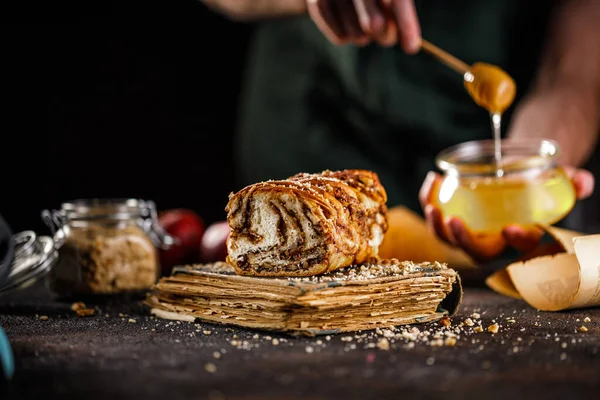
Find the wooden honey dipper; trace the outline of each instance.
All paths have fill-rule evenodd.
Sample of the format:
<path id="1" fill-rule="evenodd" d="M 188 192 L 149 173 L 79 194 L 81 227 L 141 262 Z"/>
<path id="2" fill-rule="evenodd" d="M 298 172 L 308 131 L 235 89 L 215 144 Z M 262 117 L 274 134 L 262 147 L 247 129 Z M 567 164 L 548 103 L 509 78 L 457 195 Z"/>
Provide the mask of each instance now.
<path id="1" fill-rule="evenodd" d="M 470 66 L 452 55 L 429 42 L 423 39 L 421 45 L 421 49 L 433 56 L 446 65 L 463 75 L 465 88 L 476 103 L 487 110 L 491 113 L 497 113 L 501 114 L 511 106 L 516 94 L 516 85 L 512 77 L 500 68 L 494 65 L 478 62 Z"/>

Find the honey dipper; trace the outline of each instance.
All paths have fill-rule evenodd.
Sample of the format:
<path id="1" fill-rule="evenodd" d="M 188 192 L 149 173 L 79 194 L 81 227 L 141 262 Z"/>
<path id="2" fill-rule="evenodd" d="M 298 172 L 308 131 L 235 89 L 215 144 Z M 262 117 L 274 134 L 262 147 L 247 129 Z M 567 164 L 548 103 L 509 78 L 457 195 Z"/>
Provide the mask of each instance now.
<path id="1" fill-rule="evenodd" d="M 509 108 L 513 101 L 516 93 L 516 85 L 512 77 L 499 67 L 490 64 L 478 62 L 470 66 L 452 55 L 429 42 L 423 39 L 420 48 L 459 73 L 463 75 L 464 85 L 469 94 L 477 104 L 492 113 L 497 113 L 502 114 L 505 110 Z"/>

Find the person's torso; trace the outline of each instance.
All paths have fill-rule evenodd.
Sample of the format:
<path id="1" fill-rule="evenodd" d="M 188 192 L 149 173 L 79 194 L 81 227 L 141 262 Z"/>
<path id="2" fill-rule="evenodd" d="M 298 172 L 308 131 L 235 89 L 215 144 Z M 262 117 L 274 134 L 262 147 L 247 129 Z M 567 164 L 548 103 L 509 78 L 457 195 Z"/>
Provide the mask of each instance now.
<path id="1" fill-rule="evenodd" d="M 243 99 L 237 159 L 241 162 L 241 184 L 285 177 L 297 172 L 316 172 L 323 169 L 368 168 L 378 172 L 388 192 L 390 205 L 403 204 L 416 210 L 418 187 L 427 171 L 433 169 L 436 154 L 445 147 L 464 141 L 492 138 L 489 115 L 470 98 L 463 86 L 462 76 L 427 54 L 405 55 L 399 46 L 386 49 L 375 44 L 364 47 L 331 45 L 306 16 L 262 24 L 258 29 L 249 66 L 247 89 Z M 468 63 L 480 61 L 498 65 L 509 72 L 517 82 L 518 98 L 524 94 L 535 70 L 550 3 L 536 5 L 518 0 L 465 0 L 461 1 L 423 0 L 416 2 L 423 37 Z"/>

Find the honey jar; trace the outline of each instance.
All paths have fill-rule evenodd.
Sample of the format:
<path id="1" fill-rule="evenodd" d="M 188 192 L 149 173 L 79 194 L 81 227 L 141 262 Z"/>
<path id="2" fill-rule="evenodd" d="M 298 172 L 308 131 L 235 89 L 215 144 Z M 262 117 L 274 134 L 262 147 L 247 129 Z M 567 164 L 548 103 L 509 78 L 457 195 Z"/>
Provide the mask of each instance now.
<path id="1" fill-rule="evenodd" d="M 444 217 L 454 216 L 461 218 L 472 232 L 498 234 L 506 225 L 517 224 L 525 227 L 541 224 L 554 224 L 566 216 L 576 204 L 576 194 L 574 185 L 561 167 L 557 165 L 556 159 L 560 151 L 558 144 L 550 140 L 526 140 L 505 139 L 501 140 L 501 165 L 499 166 L 495 157 L 494 140 L 482 140 L 462 143 L 440 152 L 436 159 L 436 165 L 443 173 L 443 178 L 433 186 L 431 202 L 440 208 Z M 502 174 L 497 174 L 498 168 L 502 168 Z"/>

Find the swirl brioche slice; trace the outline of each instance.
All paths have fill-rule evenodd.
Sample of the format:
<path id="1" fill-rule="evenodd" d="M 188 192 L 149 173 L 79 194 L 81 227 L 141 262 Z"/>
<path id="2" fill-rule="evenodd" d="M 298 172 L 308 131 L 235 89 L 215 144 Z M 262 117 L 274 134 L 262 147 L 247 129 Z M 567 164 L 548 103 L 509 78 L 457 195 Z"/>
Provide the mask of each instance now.
<path id="1" fill-rule="evenodd" d="M 231 231 L 227 242 L 228 254 L 227 260 L 240 275 L 261 276 L 313 276 L 345 267 L 378 259 L 378 250 L 387 229 L 387 195 L 376 173 L 364 170 L 344 170 L 340 171 L 325 171 L 315 174 L 301 173 L 284 180 L 268 181 L 250 185 L 231 195 L 225 210 L 228 214 L 227 218 Z"/>

